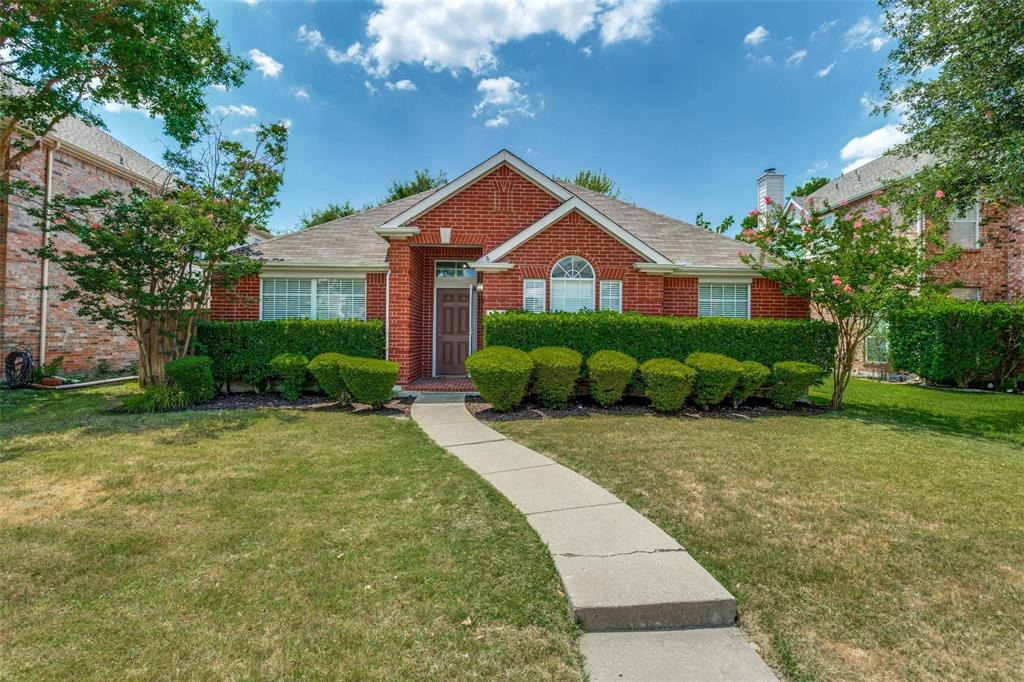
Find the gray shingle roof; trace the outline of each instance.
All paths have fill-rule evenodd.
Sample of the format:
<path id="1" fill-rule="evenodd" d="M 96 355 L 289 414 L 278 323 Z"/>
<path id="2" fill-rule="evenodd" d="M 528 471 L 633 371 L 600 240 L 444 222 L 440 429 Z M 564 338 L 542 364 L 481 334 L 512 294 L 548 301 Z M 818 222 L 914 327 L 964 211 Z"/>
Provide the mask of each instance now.
<path id="1" fill-rule="evenodd" d="M 375 263 L 385 263 L 389 243 L 375 233 L 375 229 L 436 191 L 432 189 L 391 203 L 369 209 L 307 229 L 238 249 L 267 263 L 294 264 L 299 263 L 317 266 Z M 755 247 L 676 219 L 564 182 L 558 182 L 568 190 L 673 262 L 692 267 L 730 268 L 745 267 L 736 254 L 741 249 L 756 256 L 759 252 Z"/>
<path id="2" fill-rule="evenodd" d="M 160 166 L 103 130 L 76 118 L 69 117 L 58 122 L 50 136 L 74 146 L 101 158 L 115 166 L 121 167 L 129 172 L 147 179 L 158 185 L 164 184 L 169 178 L 168 173 Z"/>
<path id="3" fill-rule="evenodd" d="M 888 155 L 880 157 L 838 177 L 809 195 L 808 198 L 813 199 L 815 208 L 820 210 L 826 204 L 836 206 L 843 200 L 849 201 L 880 189 L 892 181 L 913 174 L 934 163 L 936 157 L 927 154 L 904 157 Z"/>
<path id="4" fill-rule="evenodd" d="M 387 261 L 388 242 L 374 232 L 376 228 L 434 192 L 435 188 L 380 206 L 368 209 L 306 229 L 240 248 L 239 251 L 269 263 L 299 263 L 324 266 L 335 265 L 373 263 L 383 263 Z"/>

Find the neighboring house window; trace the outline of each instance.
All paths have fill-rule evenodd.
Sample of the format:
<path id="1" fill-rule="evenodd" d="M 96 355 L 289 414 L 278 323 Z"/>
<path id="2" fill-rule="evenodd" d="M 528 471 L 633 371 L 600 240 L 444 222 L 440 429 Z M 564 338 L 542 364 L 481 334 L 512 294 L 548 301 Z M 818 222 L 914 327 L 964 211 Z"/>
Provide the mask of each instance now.
<path id="1" fill-rule="evenodd" d="M 888 323 L 882 320 L 872 333 L 865 337 L 864 348 L 865 361 L 869 363 L 888 363 Z"/>
<path id="2" fill-rule="evenodd" d="M 949 292 L 950 295 L 955 298 L 967 301 L 980 301 L 981 297 L 981 290 L 977 287 L 952 287 Z"/>
<path id="3" fill-rule="evenodd" d="M 749 318 L 749 307 L 750 288 L 749 284 L 713 283 L 700 283 L 698 289 L 698 315 L 702 317 L 722 317 Z"/>
<path id="4" fill-rule="evenodd" d="M 309 279 L 287 278 L 265 278 L 261 280 L 262 285 L 260 319 L 265 320 L 300 319 L 366 319 L 366 296 L 364 279 Z"/>
<path id="5" fill-rule="evenodd" d="M 622 282 L 617 280 L 602 280 L 600 284 L 600 309 L 618 312 L 622 312 L 622 303 L 621 296 Z"/>
<path id="6" fill-rule="evenodd" d="M 551 276 L 551 311 L 574 312 L 594 309 L 594 291 L 595 277 L 593 267 L 585 260 L 574 255 L 561 259 L 554 267 Z"/>
<path id="7" fill-rule="evenodd" d="M 956 213 L 949 218 L 948 224 L 947 243 L 951 245 L 955 244 L 965 248 L 977 248 L 979 244 L 979 206 L 977 202 L 972 206 L 961 212 Z"/>
<path id="8" fill-rule="evenodd" d="M 823 218 L 823 223 L 826 227 L 830 227 L 834 224 L 835 218 L 834 214 L 828 214 Z"/>
<path id="9" fill-rule="evenodd" d="M 528 312 L 533 312 L 535 313 L 544 312 L 546 308 L 545 293 L 545 288 L 546 282 L 542 279 L 525 279 L 523 285 L 523 309 Z"/>

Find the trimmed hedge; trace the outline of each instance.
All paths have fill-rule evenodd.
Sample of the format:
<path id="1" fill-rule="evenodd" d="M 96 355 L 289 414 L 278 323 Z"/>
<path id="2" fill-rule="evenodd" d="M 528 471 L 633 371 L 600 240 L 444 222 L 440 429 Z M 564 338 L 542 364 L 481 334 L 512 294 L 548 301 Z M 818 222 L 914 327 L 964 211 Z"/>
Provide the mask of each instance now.
<path id="1" fill-rule="evenodd" d="M 745 361 L 741 363 L 741 377 L 732 393 L 732 399 L 734 406 L 739 406 L 762 388 L 769 379 L 771 371 L 768 367 L 753 361 Z"/>
<path id="2" fill-rule="evenodd" d="M 547 407 L 556 408 L 565 407 L 575 391 L 576 382 L 580 375 L 582 363 L 581 354 L 568 348 L 556 347 L 542 347 L 529 352 L 530 357 L 533 362 L 532 381 L 532 390 L 541 404 Z"/>
<path id="3" fill-rule="evenodd" d="M 606 350 L 596 352 L 588 358 L 586 363 L 590 384 L 590 394 L 599 405 L 607 407 L 620 401 L 638 369 L 638 361 L 632 357 L 617 351 Z"/>
<path id="4" fill-rule="evenodd" d="M 733 392 L 741 378 L 744 369 L 740 362 L 724 355 L 712 353 L 696 352 L 687 356 L 685 364 L 696 371 L 696 378 L 694 388 L 694 401 L 704 409 L 720 403 Z"/>
<path id="5" fill-rule="evenodd" d="M 773 364 L 771 374 L 771 401 L 777 407 L 787 408 L 792 406 L 799 398 L 805 395 L 811 386 L 821 382 L 827 373 L 822 368 L 809 363 L 793 361 L 784 361 Z"/>
<path id="6" fill-rule="evenodd" d="M 661 358 L 649 360 L 638 367 L 642 377 L 646 396 L 654 409 L 661 412 L 670 412 L 675 411 L 682 407 L 691 392 L 696 375 L 696 370 L 675 360 Z"/>
<path id="7" fill-rule="evenodd" d="M 202 321 L 197 323 L 195 346 L 196 353 L 211 357 L 214 380 L 219 384 L 236 380 L 263 387 L 274 374 L 270 366 L 271 359 L 283 353 L 297 353 L 312 358 L 323 353 L 332 352 L 361 357 L 383 358 L 385 349 L 384 326 L 380 320 L 361 321 L 351 320 L 284 320 L 240 322 Z"/>
<path id="8" fill-rule="evenodd" d="M 908 371 L 934 383 L 952 382 L 963 388 L 978 380 L 993 380 L 1000 383 L 1012 377 L 1024 362 L 1024 304 L 967 302 L 954 299 L 931 299 L 893 314 L 889 320 L 888 340 L 891 365 L 896 369 Z"/>
<path id="9" fill-rule="evenodd" d="M 165 372 L 171 386 L 178 390 L 187 404 L 191 405 L 208 402 L 213 399 L 215 394 L 211 358 L 200 355 L 184 357 L 169 361 L 165 364 Z"/>
<path id="10" fill-rule="evenodd" d="M 392 398 L 392 391 L 399 373 L 399 364 L 394 362 L 379 359 L 342 356 L 340 363 L 341 374 L 346 388 L 356 402 L 366 404 L 376 409 L 382 406 Z"/>
<path id="11" fill-rule="evenodd" d="M 344 403 L 348 403 L 351 398 L 342 374 L 341 364 L 346 356 L 339 353 L 328 352 L 316 356 L 308 363 L 307 368 L 316 380 L 320 388 L 329 396 Z"/>
<path id="12" fill-rule="evenodd" d="M 273 358 L 270 362 L 270 366 L 273 372 L 282 379 L 281 395 L 290 401 L 298 400 L 306 380 L 306 370 L 309 360 L 303 355 L 291 353 L 283 353 Z"/>
<path id="13" fill-rule="evenodd" d="M 472 381 L 483 398 L 492 404 L 494 411 L 508 411 L 518 406 L 525 396 L 533 368 L 533 361 L 527 353 L 516 349 L 493 345 L 487 346 L 467 357 L 465 364 Z"/>
<path id="14" fill-rule="evenodd" d="M 484 343 L 517 348 L 528 352 L 539 347 L 554 346 L 572 348 L 586 357 L 602 350 L 617 350 L 643 362 L 656 358 L 683 358 L 695 351 L 719 353 L 738 360 L 752 360 L 768 366 L 780 361 L 798 360 L 813 363 L 828 369 L 833 366 L 836 343 L 835 325 L 815 320 L 697 318 L 648 316 L 636 313 L 591 312 L 571 313 L 542 313 L 505 312 L 484 316 Z"/>

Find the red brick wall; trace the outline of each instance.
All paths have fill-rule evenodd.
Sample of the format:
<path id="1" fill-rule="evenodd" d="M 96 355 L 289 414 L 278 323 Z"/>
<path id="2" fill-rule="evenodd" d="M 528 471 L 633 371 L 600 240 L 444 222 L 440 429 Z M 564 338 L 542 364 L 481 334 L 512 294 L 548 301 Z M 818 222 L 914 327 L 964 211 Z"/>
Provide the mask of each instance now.
<path id="1" fill-rule="evenodd" d="M 42 234 L 34 218 L 27 214 L 24 206 L 15 198 L 9 207 L 7 224 L 0 232 L 0 252 L 2 256 L 3 282 L 2 320 L 0 326 L 0 348 L 5 354 L 13 347 L 30 347 L 37 362 L 40 356 L 42 260 L 25 252 L 42 246 Z M 122 332 L 109 330 L 102 324 L 78 317 L 76 303 L 60 301 L 61 295 L 71 282 L 62 269 L 51 263 L 49 269 L 49 293 L 47 299 L 47 361 L 63 355 L 65 371 L 69 373 L 92 372 L 102 361 L 115 371 L 137 364 L 138 357 L 135 342 Z M 85 196 L 104 189 L 125 191 L 131 188 L 132 181 L 63 152 L 54 152 L 52 173 L 53 193 L 69 196 Z M 38 151 L 25 158 L 14 176 L 45 187 L 45 152 Z M 57 233 L 54 238 L 59 249 L 82 249 L 81 243 L 75 237 Z"/>
<path id="2" fill-rule="evenodd" d="M 670 277 L 664 279 L 664 314 L 668 315 L 693 317 L 698 315 L 698 277 Z"/>
<path id="3" fill-rule="evenodd" d="M 211 301 L 210 318 L 214 320 L 233 321 L 250 321 L 259 319 L 260 303 L 260 280 L 258 275 L 253 275 L 240 279 L 232 288 L 225 288 L 214 284 L 211 294 Z"/>
<path id="4" fill-rule="evenodd" d="M 367 319 L 373 319 L 384 320 L 386 307 L 386 279 L 387 275 L 384 273 L 368 273 L 366 276 L 366 313 Z"/>
<path id="5" fill-rule="evenodd" d="M 1008 239 L 1008 298 L 1012 301 L 1024 301 L 1024 207 L 1015 207 L 1007 211 Z"/>
<path id="6" fill-rule="evenodd" d="M 757 277 L 752 280 L 750 295 L 751 317 L 788 318 L 809 318 L 810 310 L 809 302 L 801 297 L 783 295 L 777 282 L 764 278 Z"/>

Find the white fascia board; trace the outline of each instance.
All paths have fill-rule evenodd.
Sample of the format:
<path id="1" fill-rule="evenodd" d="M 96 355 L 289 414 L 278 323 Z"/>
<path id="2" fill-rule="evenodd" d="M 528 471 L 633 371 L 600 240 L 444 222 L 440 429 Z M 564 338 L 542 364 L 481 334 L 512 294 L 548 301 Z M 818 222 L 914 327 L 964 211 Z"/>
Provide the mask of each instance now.
<path id="1" fill-rule="evenodd" d="M 419 227 L 407 226 L 402 226 L 395 228 L 388 228 L 381 226 L 374 229 L 375 233 L 383 238 L 396 239 L 406 239 L 410 237 L 417 236 L 420 232 Z"/>
<path id="2" fill-rule="evenodd" d="M 504 262 L 492 263 L 479 261 L 469 263 L 470 268 L 479 272 L 501 272 L 509 270 L 513 268 L 514 264 L 510 262 Z"/>
<path id="3" fill-rule="evenodd" d="M 722 277 L 741 278 L 751 278 L 759 275 L 750 267 L 743 265 L 732 267 L 694 266 L 679 264 L 673 264 L 669 266 L 663 266 L 647 263 L 636 263 L 633 267 L 642 272 L 650 274 L 659 274 L 667 276 L 686 276 L 702 278 L 718 278 Z M 774 266 L 766 265 L 766 267 L 772 268 Z"/>
<path id="4" fill-rule="evenodd" d="M 479 262 L 495 262 L 531 239 L 574 210 L 579 212 L 613 237 L 640 255 L 654 263 L 671 264 L 668 259 L 578 197 L 573 197 L 533 224 L 497 247 L 481 258 Z"/>
<path id="5" fill-rule="evenodd" d="M 508 165 L 556 198 L 564 202 L 573 197 L 572 193 L 524 161 L 507 150 L 502 150 L 483 162 L 377 228 L 377 233 L 383 236 L 390 233 L 461 191 L 502 164 Z"/>
<path id="6" fill-rule="evenodd" d="M 260 270 L 260 277 L 269 277 L 282 276 L 295 277 L 299 276 L 308 277 L 347 275 L 364 275 L 370 273 L 385 273 L 389 271 L 389 265 L 385 262 L 376 262 L 333 264 L 318 262 L 296 262 L 283 263 L 263 263 Z"/>

